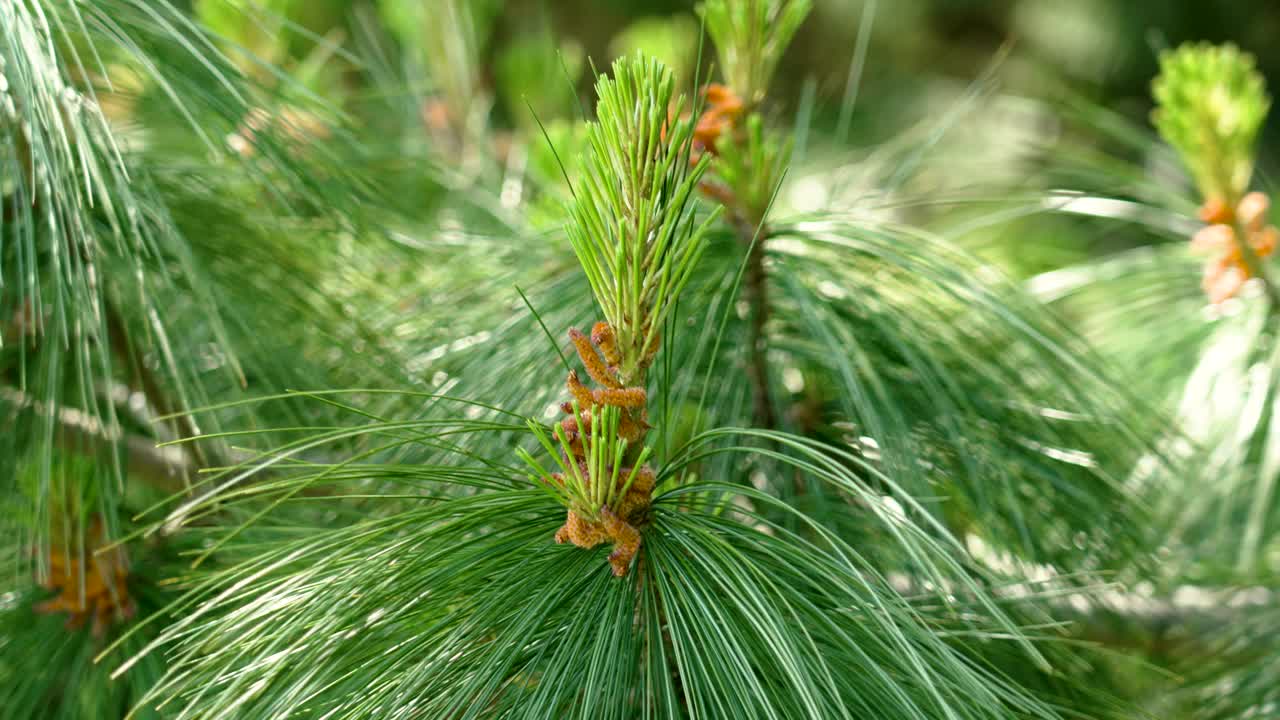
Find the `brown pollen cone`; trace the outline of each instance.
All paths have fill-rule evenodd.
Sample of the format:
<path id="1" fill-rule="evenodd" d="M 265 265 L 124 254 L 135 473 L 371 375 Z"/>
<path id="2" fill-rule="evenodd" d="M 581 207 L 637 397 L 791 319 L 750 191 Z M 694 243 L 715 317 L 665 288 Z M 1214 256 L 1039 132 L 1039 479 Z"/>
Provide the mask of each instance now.
<path id="1" fill-rule="evenodd" d="M 588 388 L 573 369 L 568 373 L 566 387 L 579 408 L 575 417 L 572 403 L 562 403 L 562 409 L 571 416 L 559 424 L 570 442 L 570 450 L 574 456 L 565 460 L 575 463 L 587 474 L 582 437 L 589 432 L 601 406 L 621 409 L 618 435 L 629 443 L 629 447 L 639 447 L 647 430 L 647 395 L 642 387 L 623 387 L 616 374 L 620 359 L 613 330 L 607 323 L 598 322 L 589 336 L 575 329 L 570 329 L 569 336 L 589 376 L 604 388 Z M 655 480 L 654 472 L 646 465 L 634 470 L 634 478 L 623 497 L 615 502 L 616 507 L 603 507 L 596 518 L 585 517 L 572 509 L 568 510 L 565 522 L 555 535 L 556 543 L 569 542 L 580 548 L 589 549 L 611 540 L 615 546 L 609 558 L 613 573 L 620 577 L 624 575 L 641 546 L 642 538 L 636 526 L 642 521 L 649 507 Z M 617 468 L 618 490 L 633 474 L 633 468 Z M 588 484 L 596 479 L 587 477 Z"/>
<path id="2" fill-rule="evenodd" d="M 1280 239 L 1280 230 L 1266 222 L 1270 203 L 1267 196 L 1259 192 L 1252 192 L 1245 195 L 1233 209 L 1218 198 L 1210 198 L 1200 209 L 1200 218 L 1209 224 L 1199 230 L 1192 238 L 1192 249 L 1211 254 L 1205 264 L 1202 285 L 1211 303 L 1217 304 L 1234 297 L 1254 274 L 1248 262 L 1238 234 L 1243 231 L 1244 239 L 1255 258 L 1260 260 L 1273 254 Z"/>
<path id="3" fill-rule="evenodd" d="M 45 588 L 58 591 L 58 595 L 35 606 L 34 611 L 41 614 L 68 613 L 67 628 L 75 630 L 92 617 L 92 631 L 95 637 L 101 637 L 114 620 L 131 618 L 136 610 L 127 592 L 127 559 L 122 548 L 98 551 L 93 547 L 85 548 L 84 554 L 54 547 L 50 555 L 50 577 L 42 584 Z M 99 550 L 103 542 L 102 531 L 96 523 L 90 532 Z"/>
<path id="4" fill-rule="evenodd" d="M 695 146 L 714 154 L 718 153 L 716 145 L 721 136 L 735 124 L 744 110 L 744 103 L 729 87 L 719 84 L 713 83 L 706 86 L 703 92 L 708 106 L 699 118 L 694 131 Z"/>
<path id="5" fill-rule="evenodd" d="M 721 136 L 732 128 L 745 110 L 745 104 L 729 87 L 716 83 L 710 83 L 701 91 L 707 103 L 694 128 L 690 164 L 696 164 L 704 151 L 714 155 L 718 154 L 717 143 Z M 665 124 L 659 134 L 664 143 L 667 139 L 667 128 Z M 683 113 L 681 119 L 689 118 L 689 113 Z"/>

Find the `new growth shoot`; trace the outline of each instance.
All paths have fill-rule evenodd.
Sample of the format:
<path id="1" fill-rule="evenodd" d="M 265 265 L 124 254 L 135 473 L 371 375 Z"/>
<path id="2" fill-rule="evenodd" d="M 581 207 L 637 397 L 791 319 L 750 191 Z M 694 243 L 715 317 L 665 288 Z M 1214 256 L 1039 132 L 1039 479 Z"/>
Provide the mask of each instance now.
<path id="1" fill-rule="evenodd" d="M 660 332 L 705 247 L 705 233 L 718 211 L 698 223 L 693 196 L 710 159 L 691 160 L 695 124 L 689 119 L 676 120 L 684 98 L 673 99 L 674 77 L 660 62 L 638 55 L 613 63 L 612 76 L 598 80 L 598 119 L 587 127 L 588 149 L 581 161 L 582 170 L 569 211 L 567 233 L 605 319 L 595 324 L 589 336 L 573 328 L 568 334 L 588 376 L 598 387 L 587 387 L 573 370 L 565 383 L 571 399 L 561 406 L 568 417 L 549 431 L 531 420 L 530 427 L 559 470 L 551 473 L 527 451 L 519 454 L 536 473 L 535 480 L 567 508 L 567 519 L 554 538 L 587 549 L 611 540 L 615 547 L 608 559 L 616 576 L 625 575 L 639 549 L 656 477 L 647 463 L 651 451 L 643 443 L 649 429 L 645 375 L 661 345 Z"/>
<path id="2" fill-rule="evenodd" d="M 725 84 L 711 83 L 701 90 L 707 105 L 696 126 L 695 149 L 702 158 L 711 157 L 711 164 L 699 190 L 724 208 L 732 230 L 745 252 L 743 298 L 750 309 L 747 374 L 751 387 L 754 420 L 758 427 L 775 428 L 778 420 L 769 389 L 770 377 L 766 331 L 769 319 L 769 285 L 764 245 L 769 236 L 765 220 L 790 160 L 791 140 L 786 134 L 768 131 L 760 108 L 767 95 L 768 85 L 789 42 L 811 9 L 810 0 L 708 0 L 699 9 L 716 46 Z"/>
<path id="3" fill-rule="evenodd" d="M 745 99 L 749 108 L 754 109 L 764 98 L 779 61 L 795 33 L 812 8 L 811 0 L 707 0 L 700 9 L 708 31 L 717 48 L 719 61 L 726 83 Z"/>
<path id="4" fill-rule="evenodd" d="M 1161 135 L 1178 153 L 1190 171 L 1205 199 L 1225 202 L 1238 201 L 1248 188 L 1253 172 L 1258 133 L 1266 117 L 1270 103 L 1262 76 L 1256 69 L 1253 57 L 1232 45 L 1188 44 L 1160 56 L 1161 73 L 1153 80 L 1153 93 L 1157 106 L 1152 115 L 1153 123 Z"/>
<path id="5" fill-rule="evenodd" d="M 715 158 L 702 189 L 709 196 L 727 206 L 744 242 L 750 243 L 761 225 L 775 190 L 787 166 L 791 150 L 789 138 L 767 131 L 760 109 L 779 60 L 812 7 L 810 0 L 708 0 L 699 9 L 715 45 L 725 85 L 709 84 L 703 91 L 708 106 L 698 124 L 697 145 Z"/>
<path id="6" fill-rule="evenodd" d="M 612 76 L 597 82 L 598 120 L 588 125 L 588 150 L 582 160 L 582 173 L 576 185 L 567 232 L 596 299 L 613 334 L 619 359 L 618 376 L 623 384 L 637 384 L 659 347 L 659 331 L 703 251 L 705 229 L 714 221 L 715 213 L 696 226 L 692 198 L 707 165 L 707 159 L 690 165 L 692 121 L 669 121 L 674 82 L 671 74 L 659 61 L 639 55 L 613 63 Z M 676 116 L 684 100 L 675 100 Z"/>
<path id="7" fill-rule="evenodd" d="M 1192 248 L 1211 255 L 1206 262 L 1202 285 L 1212 303 L 1219 303 L 1235 296 L 1248 280 L 1260 277 L 1274 305 L 1280 304 L 1280 295 L 1269 278 L 1263 260 L 1274 252 L 1280 233 L 1266 221 L 1270 200 L 1260 192 L 1247 192 L 1253 176 L 1258 133 L 1265 120 L 1270 104 L 1263 79 L 1256 69 L 1254 58 L 1232 45 L 1189 44 L 1161 55 L 1161 72 L 1152 85 L 1157 106 L 1151 119 L 1161 135 L 1178 153 L 1194 179 L 1204 201 L 1199 216 L 1207 225 L 1194 235 Z"/>

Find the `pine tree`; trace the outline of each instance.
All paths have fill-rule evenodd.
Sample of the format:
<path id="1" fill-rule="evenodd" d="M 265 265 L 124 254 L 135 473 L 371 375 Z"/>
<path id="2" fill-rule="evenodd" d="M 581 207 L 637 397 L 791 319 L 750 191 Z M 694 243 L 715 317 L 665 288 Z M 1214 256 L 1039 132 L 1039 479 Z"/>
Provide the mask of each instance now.
<path id="1" fill-rule="evenodd" d="M 1253 175 L 1269 99 L 1251 60 L 1233 47 L 1189 46 L 1162 56 L 1152 134 L 1083 105 L 1062 111 L 1138 158 L 1177 156 L 1190 181 L 1068 148 L 1045 150 L 1045 186 L 1008 194 L 1007 222 L 1093 222 L 1099 202 L 1121 203 L 1140 222 L 1131 251 L 1023 279 L 1002 274 L 956 241 L 971 220 L 940 228 L 903 214 L 953 116 L 855 166 L 863 197 L 814 212 L 788 206 L 808 132 L 784 120 L 774 93 L 784 52 L 813 9 L 809 0 L 707 0 L 698 7 L 707 43 L 690 70 L 632 51 L 595 74 L 591 103 L 570 92 L 585 64 L 546 27 L 542 45 L 514 45 L 492 89 L 478 64 L 498 3 L 385 1 L 343 20 L 352 38 L 309 32 L 297 3 L 197 0 L 188 11 L 153 0 L 0 0 L 0 463 L 5 511 L 0 526 L 0 718 L 1024 718 L 1260 718 L 1276 712 L 1276 511 L 1271 330 L 1277 301 L 1267 264 L 1277 238 Z M 528 93 L 514 131 L 490 124 L 496 93 Z M 1200 289 L 1188 245 L 1208 254 Z"/>

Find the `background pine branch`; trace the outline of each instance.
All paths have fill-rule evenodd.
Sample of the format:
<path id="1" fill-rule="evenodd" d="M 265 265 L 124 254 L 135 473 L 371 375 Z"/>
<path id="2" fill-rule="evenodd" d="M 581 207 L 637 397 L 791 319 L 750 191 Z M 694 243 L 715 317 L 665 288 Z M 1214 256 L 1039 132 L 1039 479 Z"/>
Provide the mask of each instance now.
<path id="1" fill-rule="evenodd" d="M 1250 121 L 1215 150 L 1179 130 L 1192 115 L 1146 115 L 1157 56 L 1120 40 L 1154 27 L 1177 41 L 1243 10 L 1215 9 L 1212 20 L 1090 3 L 1085 10 L 1023 0 L 1003 7 L 750 0 L 610 6 L 505 2 L 224 2 L 0 0 L 0 503 L 0 717 L 533 717 L 1246 718 L 1273 712 L 1276 532 L 1273 309 L 1262 281 L 1206 302 L 1200 258 L 1186 251 L 1204 204 L 1228 175 L 1232 213 L 1247 190 L 1269 191 L 1272 139 L 1255 92 L 1276 61 L 1252 36 L 1274 13 L 1259 5 L 1231 34 L 1258 57 L 1212 48 L 1217 66 L 1190 55 L 1157 85 L 1158 102 L 1236 102 Z M 574 459 L 581 441 L 653 471 L 654 488 L 623 517 L 641 540 L 626 562 L 555 540 L 568 510 L 597 514 L 633 494 L 599 492 L 613 455 L 604 452 L 582 477 L 585 509 L 534 468 Z M 598 367 L 566 332 L 605 319 L 631 349 L 617 368 Z M 629 445 L 588 433 L 583 408 L 594 421 L 626 414 Z M 576 435 L 542 446 L 563 424 L 567 390 L 579 400 Z M 1252 276 L 1270 275 L 1262 245 L 1240 265 Z M 1225 175 L 1200 162 L 1211 149 L 1232 155 Z M 1006 31 L 1027 41 L 999 51 Z"/>

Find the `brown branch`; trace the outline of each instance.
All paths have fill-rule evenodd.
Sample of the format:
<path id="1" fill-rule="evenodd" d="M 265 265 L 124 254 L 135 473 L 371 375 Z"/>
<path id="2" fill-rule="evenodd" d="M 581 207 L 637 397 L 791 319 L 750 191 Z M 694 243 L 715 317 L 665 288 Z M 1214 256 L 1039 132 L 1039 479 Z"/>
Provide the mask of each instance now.
<path id="1" fill-rule="evenodd" d="M 764 240 L 768 231 L 763 224 L 755 224 L 733 211 L 731 220 L 740 243 L 749 253 L 745 261 L 743 296 L 749 306 L 748 353 L 747 372 L 752 391 L 754 424 L 759 428 L 775 430 L 778 422 L 769 391 L 768 345 L 764 330 L 769 316 L 767 271 L 764 266 Z"/>
<path id="2" fill-rule="evenodd" d="M 196 471 L 185 452 L 173 447 L 157 447 L 152 439 L 140 436 L 123 434 L 119 429 L 107 428 L 96 418 L 78 409 L 67 407 L 52 408 L 15 388 L 0 386 L 0 399 L 17 408 L 30 408 L 42 416 L 54 415 L 57 427 L 56 442 L 65 450 L 91 455 L 101 452 L 113 452 L 118 445 L 124 450 L 128 471 L 166 493 L 174 493 L 184 490 Z"/>
<path id="3" fill-rule="evenodd" d="M 1280 593 L 1263 587 L 1244 587 L 1228 588 L 1185 585 L 1174 589 L 1166 595 L 1155 595 L 1114 587 L 1089 588 L 1053 587 L 1036 581 L 991 589 L 996 598 L 1010 602 L 1035 602 L 1035 607 L 1044 609 L 1052 620 L 1064 623 L 1066 633 L 1072 638 L 1109 649 L 1140 653 L 1153 658 L 1206 658 L 1218 656 L 1225 633 L 1243 618 L 1280 604 Z M 892 572 L 888 578 L 895 590 L 907 597 L 924 597 L 928 594 L 916 578 Z M 952 589 L 951 593 L 962 596 L 965 592 Z"/>
<path id="4" fill-rule="evenodd" d="M 1055 605 L 1057 616 L 1071 622 L 1069 631 L 1073 637 L 1112 649 L 1142 652 L 1151 657 L 1184 659 L 1216 656 L 1221 650 L 1224 637 L 1242 618 L 1274 605 L 1280 600 L 1275 593 L 1264 588 L 1210 588 L 1184 585 L 1168 596 L 1153 597 L 1117 590 L 1073 597 Z"/>
<path id="5" fill-rule="evenodd" d="M 743 296 L 749 307 L 747 377 L 751 388 L 754 426 L 761 429 L 777 430 L 777 416 L 769 391 L 768 343 L 765 329 L 769 315 L 768 275 L 764 263 L 765 251 L 764 242 L 769 232 L 763 221 L 755 222 L 746 219 L 739 211 L 730 209 L 729 218 L 739 242 L 748 252 L 745 262 Z M 806 480 L 802 472 L 797 471 L 793 479 L 795 493 L 799 496 L 806 493 Z"/>
<path id="6" fill-rule="evenodd" d="M 103 305 L 109 345 L 112 351 L 129 369 L 135 386 L 139 388 L 156 414 L 160 416 L 173 416 L 174 432 L 179 440 L 190 441 L 201 435 L 190 414 L 182 413 L 180 408 L 170 401 L 159 380 L 146 364 L 130 338 L 122 317 L 110 299 L 103 294 Z M 183 452 L 189 454 L 191 462 L 195 467 L 210 467 L 210 460 L 197 442 L 183 442 Z"/>

